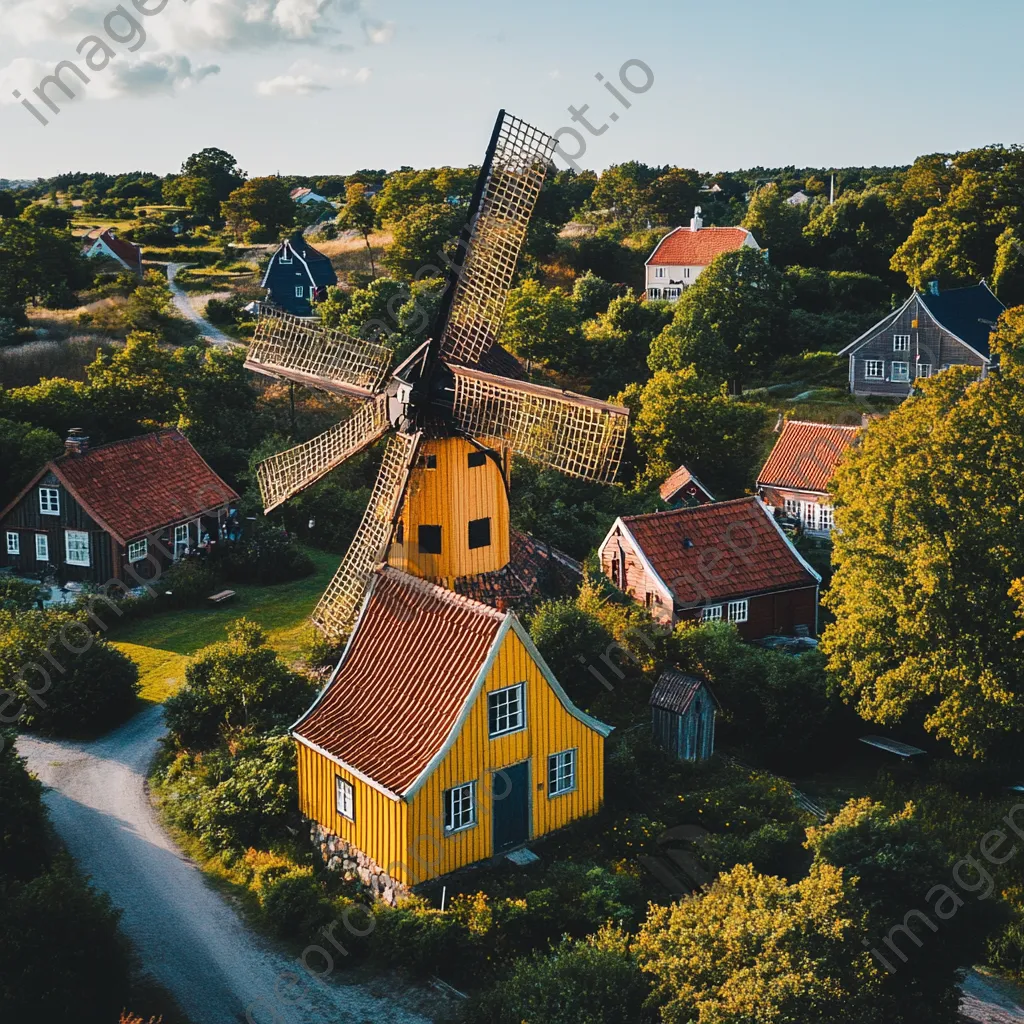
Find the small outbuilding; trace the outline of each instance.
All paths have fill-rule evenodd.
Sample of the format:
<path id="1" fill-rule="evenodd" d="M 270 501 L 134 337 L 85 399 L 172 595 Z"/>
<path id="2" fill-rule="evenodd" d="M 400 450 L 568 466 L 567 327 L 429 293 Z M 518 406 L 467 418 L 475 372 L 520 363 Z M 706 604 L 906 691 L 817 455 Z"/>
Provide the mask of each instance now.
<path id="1" fill-rule="evenodd" d="M 652 691 L 650 700 L 653 734 L 656 743 L 679 760 L 697 761 L 709 759 L 715 750 L 715 722 L 719 705 L 706 681 L 696 676 L 687 674 L 676 668 L 668 668 L 661 673 Z"/>

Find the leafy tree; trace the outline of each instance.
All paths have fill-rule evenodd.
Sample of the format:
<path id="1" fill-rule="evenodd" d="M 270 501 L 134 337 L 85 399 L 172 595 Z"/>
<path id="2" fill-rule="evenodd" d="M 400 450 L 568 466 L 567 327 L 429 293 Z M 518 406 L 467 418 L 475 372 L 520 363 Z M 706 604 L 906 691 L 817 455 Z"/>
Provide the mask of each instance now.
<path id="1" fill-rule="evenodd" d="M 696 206 L 701 202 L 702 179 L 700 173 L 690 169 L 672 168 L 649 185 L 644 196 L 644 206 L 650 218 L 658 225 L 676 226 L 688 223 Z"/>
<path id="2" fill-rule="evenodd" d="M 339 225 L 347 229 L 357 230 L 364 239 L 369 255 L 372 277 L 376 276 L 370 237 L 376 221 L 376 214 L 372 205 L 365 195 L 365 186 L 360 182 L 353 182 L 347 186 L 345 206 L 338 219 Z"/>
<path id="3" fill-rule="evenodd" d="M 45 204 L 37 203 L 26 208 L 22 215 L 25 220 L 39 227 L 62 231 L 69 230 L 73 217 L 73 211 L 53 204 Z"/>
<path id="4" fill-rule="evenodd" d="M 225 151 L 214 147 L 209 147 L 189 156 L 182 166 L 181 176 L 169 178 L 164 182 L 163 191 L 165 201 L 184 204 L 197 218 L 211 223 L 218 217 L 221 203 L 243 184 L 246 176 L 239 168 L 234 157 Z"/>
<path id="5" fill-rule="evenodd" d="M 579 367 L 584 357 L 581 349 L 580 318 L 577 307 L 570 296 L 560 289 L 547 289 L 535 280 L 528 280 L 510 292 L 500 337 L 501 343 L 519 357 L 530 362 L 545 362 L 564 372 L 570 372 Z"/>
<path id="6" fill-rule="evenodd" d="M 593 318 L 606 311 L 611 302 L 622 290 L 589 270 L 575 280 L 572 293 L 572 297 L 581 318 L 585 320 Z"/>
<path id="7" fill-rule="evenodd" d="M 0 890 L 5 881 L 16 879 L 26 880 L 35 876 L 48 861 L 48 850 L 46 838 L 46 818 L 41 799 L 42 785 L 25 769 L 25 762 L 16 755 L 13 730 L 5 729 L 0 735 L 0 833 Z"/>
<path id="8" fill-rule="evenodd" d="M 245 235 L 251 241 L 275 241 L 285 227 L 291 226 L 295 219 L 295 206 L 290 197 L 290 189 L 282 179 L 273 176 L 251 178 L 237 189 L 231 192 L 220 208 L 221 215 L 238 238 Z"/>
<path id="9" fill-rule="evenodd" d="M 558 679 L 566 686 L 582 675 L 579 658 L 584 658 L 584 663 L 597 661 L 614 642 L 614 637 L 596 615 L 579 606 L 577 601 L 565 599 L 543 603 L 530 619 L 530 635 Z"/>
<path id="10" fill-rule="evenodd" d="M 674 321 L 652 343 L 648 362 L 652 371 L 676 371 L 693 364 L 710 381 L 732 380 L 741 390 L 743 380 L 764 371 L 774 360 L 788 352 L 786 330 L 789 308 L 789 294 L 782 275 L 765 261 L 761 252 L 745 248 L 719 255 L 684 294 L 676 305 Z"/>
<path id="11" fill-rule="evenodd" d="M 652 906 L 633 948 L 641 967 L 654 981 L 653 999 L 665 1024 L 757 1024 L 769 1021 L 813 1021 L 817 1024 L 866 1024 L 877 1019 L 872 1008 L 882 971 L 859 944 L 864 925 L 850 897 L 842 871 L 825 864 L 816 866 L 809 876 L 792 885 L 777 877 L 757 874 L 750 866 L 739 866 L 720 876 L 702 895 L 666 907 Z"/>
<path id="12" fill-rule="evenodd" d="M 446 203 L 432 203 L 418 207 L 393 225 L 393 242 L 382 257 L 382 263 L 394 277 L 417 279 L 442 273 L 455 252 L 455 242 L 465 219 L 465 213 L 457 207 Z"/>
<path id="13" fill-rule="evenodd" d="M 979 757 L 1013 741 L 1024 725 L 1018 694 L 1024 691 L 1018 608 L 1012 590 L 1024 576 L 1024 560 L 1019 542 L 1024 522 L 1024 309 L 1007 311 L 991 341 L 1002 368 L 979 383 L 969 368 L 953 368 L 919 384 L 919 392 L 885 419 L 874 422 L 835 476 L 837 530 L 834 535 L 834 579 L 825 603 L 837 618 L 823 633 L 822 647 L 847 696 L 865 718 L 875 722 L 921 724 L 950 743 L 956 752 Z"/>
<path id="14" fill-rule="evenodd" d="M 643 261 L 646 256 L 605 235 L 598 234 L 570 239 L 560 239 L 557 252 L 559 259 L 577 277 L 589 271 L 608 281 L 632 287 L 638 290 L 643 287 Z"/>
<path id="15" fill-rule="evenodd" d="M 1004 304 L 1010 307 L 1024 304 L 1024 241 L 1021 236 L 1021 230 L 1009 227 L 997 238 L 997 249 L 992 281 L 994 290 Z"/>
<path id="16" fill-rule="evenodd" d="M 70 427 L 79 426 L 89 430 L 93 436 L 100 435 L 98 417 L 90 398 L 88 386 L 84 382 L 67 380 L 63 378 L 44 378 L 38 384 L 0 393 L 0 415 L 9 420 L 30 423 L 40 428 L 50 430 L 63 438 Z"/>
<path id="17" fill-rule="evenodd" d="M 802 232 L 805 216 L 804 207 L 792 205 L 788 202 L 788 196 L 776 182 L 756 189 L 751 198 L 742 226 L 751 231 L 763 250 L 769 250 L 773 260 L 777 265 L 784 266 L 799 259 L 802 251 Z"/>
<path id="18" fill-rule="evenodd" d="M 4 507 L 42 466 L 50 459 L 60 455 L 63 450 L 63 442 L 53 431 L 34 427 L 28 423 L 20 423 L 0 418 L 0 507 Z"/>
<path id="19" fill-rule="evenodd" d="M 642 217 L 647 190 L 663 173 L 664 169 L 654 168 L 637 161 L 629 161 L 622 164 L 611 166 L 602 172 L 590 200 L 592 207 L 596 209 L 611 209 L 619 220 L 629 226 L 635 226 Z"/>
<path id="20" fill-rule="evenodd" d="M 53 308 L 67 307 L 74 303 L 74 290 L 88 285 L 91 280 L 86 261 L 80 256 L 80 248 L 69 233 L 37 225 L 26 219 L 0 219 L 0 316 L 13 316 L 19 320 L 23 319 L 25 306 L 30 302 Z"/>
<path id="21" fill-rule="evenodd" d="M 0 219 L 13 218 L 18 215 L 18 205 L 13 193 L 7 190 L 0 190 Z"/>

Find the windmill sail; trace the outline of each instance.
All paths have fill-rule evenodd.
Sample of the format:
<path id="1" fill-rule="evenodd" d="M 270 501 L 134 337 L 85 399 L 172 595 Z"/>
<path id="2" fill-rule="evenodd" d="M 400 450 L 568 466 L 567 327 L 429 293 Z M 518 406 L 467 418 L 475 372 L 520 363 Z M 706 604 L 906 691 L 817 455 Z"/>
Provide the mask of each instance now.
<path id="1" fill-rule="evenodd" d="M 384 559 L 421 436 L 417 435 L 393 434 L 389 439 L 371 498 L 355 536 L 337 572 L 312 615 L 313 623 L 328 636 L 338 636 L 350 632 L 361 605 L 369 578 L 376 565 Z"/>
<path id="2" fill-rule="evenodd" d="M 489 164 L 484 167 L 485 180 L 478 213 L 472 225 L 469 246 L 456 282 L 441 346 L 443 354 L 458 363 L 475 364 L 493 343 L 498 332 L 518 259 L 556 144 L 554 139 L 523 121 L 503 112 L 499 119 Z"/>
<path id="3" fill-rule="evenodd" d="M 372 398 L 382 387 L 391 363 L 392 350 L 384 345 L 351 337 L 343 333 L 283 312 L 262 307 L 254 336 L 248 350 L 245 366 L 251 370 L 345 396 L 361 398 Z"/>
<path id="4" fill-rule="evenodd" d="M 516 452 L 541 464 L 573 476 L 597 482 L 610 483 L 614 481 L 622 458 L 628 426 L 628 409 L 569 392 L 496 376 L 464 367 L 453 367 L 455 390 L 453 417 L 458 429 L 471 436 L 504 441 Z"/>
<path id="5" fill-rule="evenodd" d="M 291 497 L 319 480 L 332 470 L 382 437 L 389 428 L 386 394 L 380 394 L 373 401 L 361 405 L 353 416 L 307 442 L 275 455 L 260 463 L 257 468 L 257 477 L 266 513 L 270 512 Z"/>

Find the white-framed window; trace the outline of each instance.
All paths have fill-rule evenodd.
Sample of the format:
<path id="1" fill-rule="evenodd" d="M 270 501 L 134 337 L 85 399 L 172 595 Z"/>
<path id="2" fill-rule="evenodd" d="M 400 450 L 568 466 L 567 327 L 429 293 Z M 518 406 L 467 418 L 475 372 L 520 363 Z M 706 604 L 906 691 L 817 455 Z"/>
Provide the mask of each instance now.
<path id="1" fill-rule="evenodd" d="M 525 729 L 524 684 L 520 683 L 513 686 L 494 691 L 488 694 L 488 718 L 489 734 L 490 738 Z"/>
<path id="2" fill-rule="evenodd" d="M 911 336 L 903 334 L 895 334 L 893 340 L 893 352 L 909 352 L 911 344 Z"/>
<path id="3" fill-rule="evenodd" d="M 35 548 L 37 561 L 49 562 L 49 556 L 48 535 L 37 533 L 35 536 Z"/>
<path id="4" fill-rule="evenodd" d="M 834 528 L 834 510 L 832 506 L 819 506 L 819 529 L 831 532 Z"/>
<path id="5" fill-rule="evenodd" d="M 550 798 L 575 790 L 576 786 L 576 750 L 573 749 L 550 755 L 548 759 L 548 794 Z"/>
<path id="6" fill-rule="evenodd" d="M 684 279 L 689 279 L 692 275 L 692 268 L 688 267 L 683 269 L 683 275 Z"/>
<path id="7" fill-rule="evenodd" d="M 884 379 L 885 375 L 885 363 L 881 360 L 866 360 L 865 365 L 865 379 Z"/>
<path id="8" fill-rule="evenodd" d="M 129 543 L 127 551 L 128 557 L 128 561 L 132 563 L 146 559 L 148 552 L 148 542 L 146 538 Z"/>
<path id="9" fill-rule="evenodd" d="M 40 513 L 46 515 L 60 515 L 59 494 L 59 489 L 50 487 L 39 487 L 39 505 Z"/>
<path id="10" fill-rule="evenodd" d="M 182 524 L 174 527 L 174 558 L 177 559 L 183 555 L 189 546 L 189 528 L 188 524 Z"/>
<path id="11" fill-rule="evenodd" d="M 68 530 L 65 535 L 66 560 L 68 564 L 86 566 L 90 565 L 89 534 L 85 532 Z"/>
<path id="12" fill-rule="evenodd" d="M 6 551 L 8 555 L 20 555 L 20 534 L 9 530 L 6 534 Z"/>
<path id="13" fill-rule="evenodd" d="M 667 299 L 678 299 L 681 294 L 681 289 L 678 287 L 671 287 L 665 289 L 664 297 Z"/>
<path id="14" fill-rule="evenodd" d="M 305 290 L 304 286 L 295 286 L 295 297 L 300 298 L 305 297 Z"/>
<path id="15" fill-rule="evenodd" d="M 444 791 L 444 826 L 445 834 L 449 835 L 476 825 L 476 783 L 472 782 Z"/>
<path id="16" fill-rule="evenodd" d="M 918 363 L 916 369 L 916 378 L 929 378 L 932 376 L 933 370 L 932 364 L 926 363 Z"/>
<path id="17" fill-rule="evenodd" d="M 747 599 L 732 601 L 728 603 L 728 621 L 734 623 L 742 623 L 748 621 L 749 611 L 749 603 Z"/>
<path id="18" fill-rule="evenodd" d="M 652 287 L 648 289 L 648 298 L 653 300 L 656 299 L 660 299 L 662 296 L 662 289 L 658 287 Z"/>
<path id="19" fill-rule="evenodd" d="M 666 267 L 655 267 L 655 277 L 660 279 L 665 277 L 666 271 Z"/>
<path id="20" fill-rule="evenodd" d="M 798 499 L 790 498 L 784 498 L 784 510 L 786 515 L 792 518 L 799 518 L 800 510 L 800 503 Z"/>
<path id="21" fill-rule="evenodd" d="M 906 382 L 910 380 L 909 363 L 904 361 L 894 361 L 892 365 L 891 380 L 894 382 Z"/>
<path id="22" fill-rule="evenodd" d="M 354 787 L 347 781 L 339 776 L 336 776 L 336 808 L 338 814 L 354 822 Z"/>
<path id="23" fill-rule="evenodd" d="M 723 605 L 705 606 L 702 611 L 702 622 L 721 621 L 723 617 Z"/>

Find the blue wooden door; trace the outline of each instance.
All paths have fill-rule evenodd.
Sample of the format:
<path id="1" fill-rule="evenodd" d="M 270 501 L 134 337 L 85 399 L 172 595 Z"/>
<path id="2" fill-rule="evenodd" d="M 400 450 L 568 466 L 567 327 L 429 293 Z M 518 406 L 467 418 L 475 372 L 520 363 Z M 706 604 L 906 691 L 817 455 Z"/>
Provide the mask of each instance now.
<path id="1" fill-rule="evenodd" d="M 529 762 L 522 762 L 518 764 L 493 772 L 492 780 L 493 849 L 496 854 L 524 843 L 530 838 L 529 815 Z"/>

